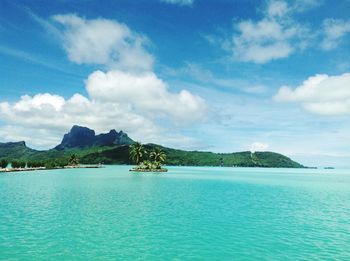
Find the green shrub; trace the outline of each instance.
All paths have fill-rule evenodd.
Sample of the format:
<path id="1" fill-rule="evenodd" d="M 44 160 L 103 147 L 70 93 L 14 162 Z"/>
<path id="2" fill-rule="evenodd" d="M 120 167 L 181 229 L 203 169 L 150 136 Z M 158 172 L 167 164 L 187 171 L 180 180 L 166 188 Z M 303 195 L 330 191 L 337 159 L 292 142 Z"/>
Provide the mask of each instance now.
<path id="1" fill-rule="evenodd" d="M 58 168 L 62 168 L 68 165 L 68 160 L 66 159 L 54 159 L 56 160 L 51 160 L 47 161 L 43 164 L 45 168 L 49 169 Z"/>
<path id="2" fill-rule="evenodd" d="M 4 159 L 3 158 L 0 162 L 0 168 L 6 168 L 8 165 L 8 160 Z"/>
<path id="3" fill-rule="evenodd" d="M 30 161 L 28 162 L 27 163 L 27 167 L 30 168 L 35 168 L 44 167 L 45 164 L 43 162 L 39 161 Z"/>
<path id="4" fill-rule="evenodd" d="M 26 167 L 26 163 L 22 161 L 12 161 L 11 165 L 12 163 L 12 168 L 24 168 Z"/>

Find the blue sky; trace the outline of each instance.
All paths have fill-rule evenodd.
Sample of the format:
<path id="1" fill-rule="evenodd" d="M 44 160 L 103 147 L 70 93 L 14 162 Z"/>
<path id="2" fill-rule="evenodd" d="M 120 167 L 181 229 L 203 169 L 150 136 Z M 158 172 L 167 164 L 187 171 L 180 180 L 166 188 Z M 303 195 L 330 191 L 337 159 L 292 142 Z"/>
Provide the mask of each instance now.
<path id="1" fill-rule="evenodd" d="M 268 150 L 283 153 L 307 165 L 314 166 L 349 166 L 350 150 L 350 47 L 350 1 L 285 0 L 233 0 L 207 1 L 203 0 L 101 1 L 86 0 L 82 1 L 17 1 L 1 0 L 0 8 L 0 142 L 25 140 L 29 146 L 40 149 L 50 148 L 59 143 L 62 136 L 73 124 L 85 125 L 103 133 L 112 128 L 125 130 L 132 138 L 145 142 L 156 142 L 170 147 L 227 152 L 250 150 Z"/>

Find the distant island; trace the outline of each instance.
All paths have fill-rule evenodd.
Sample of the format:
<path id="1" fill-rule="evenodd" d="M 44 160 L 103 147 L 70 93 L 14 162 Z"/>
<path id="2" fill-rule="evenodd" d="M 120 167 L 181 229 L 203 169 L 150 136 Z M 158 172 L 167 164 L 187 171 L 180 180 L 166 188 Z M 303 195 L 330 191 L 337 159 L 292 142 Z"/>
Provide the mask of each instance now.
<path id="1" fill-rule="evenodd" d="M 71 128 L 70 132 L 64 135 L 61 143 L 52 149 L 41 151 L 29 148 L 24 141 L 16 142 L 0 143 L 0 160 L 28 162 L 50 162 L 52 167 L 59 166 L 68 161 L 73 154 L 77 156 L 81 164 L 125 164 L 132 165 L 136 163 L 135 158 L 130 157 L 130 151 L 136 142 L 129 137 L 125 132 L 112 130 L 108 133 L 96 135 L 94 130 L 76 125 Z M 304 166 L 283 155 L 272 152 L 253 152 L 248 151 L 229 153 L 218 153 L 199 151 L 188 151 L 169 148 L 154 144 L 146 144 L 142 147 L 149 152 L 163 151 L 164 160 L 163 164 L 170 166 L 213 166 L 236 167 L 259 167 L 282 168 L 304 168 Z"/>

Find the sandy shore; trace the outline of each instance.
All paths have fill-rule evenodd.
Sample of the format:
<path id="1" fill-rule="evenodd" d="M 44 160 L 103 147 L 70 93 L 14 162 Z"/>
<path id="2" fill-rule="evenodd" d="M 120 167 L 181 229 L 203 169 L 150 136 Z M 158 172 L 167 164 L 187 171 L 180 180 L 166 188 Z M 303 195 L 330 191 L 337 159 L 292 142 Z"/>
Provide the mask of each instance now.
<path id="1" fill-rule="evenodd" d="M 30 171 L 45 170 L 49 170 L 66 169 L 71 169 L 92 168 L 101 168 L 104 166 L 102 165 L 80 165 L 78 166 L 66 166 L 62 168 L 63 167 L 51 168 L 40 167 L 36 168 L 10 168 L 0 169 L 0 172 L 7 172 L 5 173 L 12 172 L 17 172 Z"/>

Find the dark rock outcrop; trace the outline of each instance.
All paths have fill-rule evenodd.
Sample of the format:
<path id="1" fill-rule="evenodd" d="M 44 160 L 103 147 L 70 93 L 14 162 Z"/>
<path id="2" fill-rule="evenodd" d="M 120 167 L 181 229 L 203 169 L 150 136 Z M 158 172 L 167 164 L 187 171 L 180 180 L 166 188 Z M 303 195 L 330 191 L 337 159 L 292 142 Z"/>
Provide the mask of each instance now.
<path id="1" fill-rule="evenodd" d="M 14 142 L 0 143 L 0 148 L 27 148 L 26 145 L 25 141 L 20 141 L 18 142 Z"/>
<path id="2" fill-rule="evenodd" d="M 86 127 L 83 127 L 75 125 L 72 128 L 69 133 L 65 134 L 61 143 L 61 144 L 55 147 L 56 150 L 62 150 L 68 148 L 80 148 L 96 146 L 103 146 L 124 145 L 128 145 L 133 143 L 134 141 L 128 137 L 128 135 L 122 131 L 118 132 L 116 130 L 112 130 L 108 133 L 103 134 L 95 135 L 95 131 Z"/>

